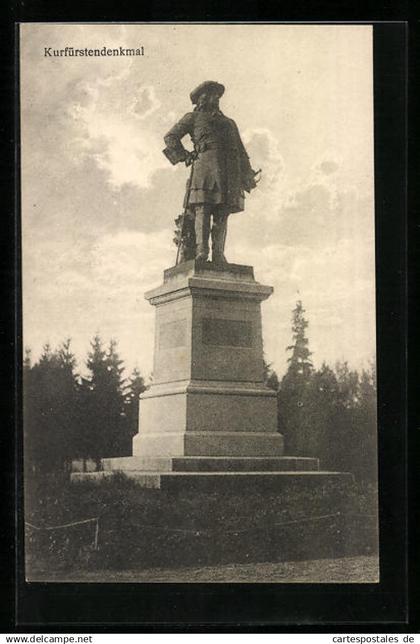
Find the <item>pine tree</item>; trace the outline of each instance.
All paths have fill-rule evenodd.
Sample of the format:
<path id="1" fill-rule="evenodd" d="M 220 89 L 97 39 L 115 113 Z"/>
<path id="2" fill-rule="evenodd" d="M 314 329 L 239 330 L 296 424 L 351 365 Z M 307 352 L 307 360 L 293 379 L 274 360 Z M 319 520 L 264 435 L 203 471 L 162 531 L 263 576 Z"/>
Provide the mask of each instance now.
<path id="1" fill-rule="evenodd" d="M 125 402 L 127 423 L 127 453 L 131 454 L 132 437 L 139 431 L 139 414 L 140 402 L 139 397 L 147 388 L 143 377 L 137 367 L 135 367 L 130 377 L 127 389 Z"/>
<path id="2" fill-rule="evenodd" d="M 23 364 L 24 376 L 30 371 L 32 363 L 32 351 L 30 347 L 25 347 Z"/>
<path id="3" fill-rule="evenodd" d="M 355 463 L 355 471 L 359 478 L 366 481 L 375 482 L 377 479 L 377 402 L 376 379 L 375 366 L 373 364 L 369 370 L 363 370 L 360 379 L 360 398 L 358 407 L 356 420 L 359 433 L 359 446 L 357 463 Z"/>
<path id="4" fill-rule="evenodd" d="M 309 323 L 304 316 L 305 311 L 300 299 L 292 313 L 292 332 L 293 344 L 287 347 L 285 351 L 291 351 L 291 355 L 288 361 L 288 369 L 281 382 L 278 395 L 279 430 L 284 435 L 286 452 L 290 454 L 304 455 L 307 448 L 305 433 L 302 428 L 304 420 L 308 415 L 305 406 L 307 402 L 307 391 L 313 371 L 313 365 L 310 359 L 311 353 L 308 347 L 308 340 L 305 333 Z"/>
<path id="5" fill-rule="evenodd" d="M 86 364 L 90 372 L 90 378 L 85 382 L 89 384 L 89 389 L 92 391 L 99 389 L 106 380 L 107 373 L 106 354 L 102 341 L 99 335 L 95 335 L 91 343 L 91 350 L 88 354 L 88 358 Z"/>
<path id="6" fill-rule="evenodd" d="M 335 468 L 352 472 L 359 480 L 368 481 L 374 481 L 376 477 L 376 392 L 374 368 L 369 371 L 363 370 L 360 375 L 357 371 L 350 370 L 345 361 L 336 365 L 337 382 L 339 391 L 339 399 L 340 411 L 334 422 L 334 426 L 330 431 L 329 465 Z"/>
<path id="7" fill-rule="evenodd" d="M 54 464 L 59 467 L 61 460 L 61 442 L 57 440 L 56 421 L 57 416 L 55 407 L 56 389 L 57 362 L 49 343 L 46 343 L 38 362 L 34 364 L 27 376 L 27 393 L 25 397 L 24 412 L 25 443 L 25 464 L 30 470 L 39 474 L 43 474 L 54 469 Z"/>
<path id="8" fill-rule="evenodd" d="M 54 357 L 52 351 L 51 346 L 49 342 L 46 342 L 43 346 L 43 348 L 42 353 L 38 362 L 38 365 L 41 367 L 45 365 L 49 365 L 53 360 Z"/>
<path id="9" fill-rule="evenodd" d="M 74 432 L 78 399 L 78 387 L 76 375 L 74 371 L 76 360 L 70 349 L 70 340 L 66 340 L 57 351 L 52 351 L 50 344 L 45 344 L 38 362 L 30 367 L 30 356 L 27 352 L 24 365 L 24 425 L 25 447 L 25 464 L 30 471 L 42 474 L 53 470 L 60 471 L 68 468 L 74 453 Z"/>
<path id="10" fill-rule="evenodd" d="M 358 372 L 349 368 L 347 360 L 343 362 L 337 362 L 335 366 L 335 373 L 336 373 L 339 390 L 343 405 L 348 409 L 352 409 L 359 403 L 360 397 L 360 381 Z"/>
<path id="11" fill-rule="evenodd" d="M 102 345 L 102 341 L 99 335 L 95 335 L 90 344 L 92 350 L 88 353 L 86 364 L 89 371 L 88 377 L 83 377 L 81 382 L 80 393 L 80 423 L 79 446 L 79 456 L 85 459 L 92 458 L 98 462 L 103 454 L 103 406 L 104 402 L 101 399 L 101 391 L 106 378 L 106 352 Z"/>
<path id="12" fill-rule="evenodd" d="M 273 390 L 277 392 L 279 388 L 279 380 L 276 372 L 272 368 L 271 363 L 267 363 L 265 359 L 263 361 L 263 379 L 266 386 Z"/>
<path id="13" fill-rule="evenodd" d="M 300 434 L 303 448 L 302 455 L 319 458 L 323 469 L 340 469 L 337 447 L 340 443 L 340 424 L 343 420 L 345 411 L 336 375 L 332 369 L 324 362 L 319 370 L 313 371 L 309 382 L 305 390 L 302 409 L 303 413 L 300 420 Z"/>
<path id="14" fill-rule="evenodd" d="M 123 399 L 123 390 L 125 381 L 122 376 L 123 372 L 124 372 L 123 361 L 119 356 L 117 352 L 117 342 L 115 339 L 111 339 L 109 345 L 106 356 L 107 369 L 109 376 L 110 385 L 121 395 L 121 399 Z"/>
<path id="15" fill-rule="evenodd" d="M 74 374 L 74 370 L 76 366 L 76 357 L 72 352 L 70 348 L 71 344 L 71 339 L 67 338 L 60 346 L 57 352 L 58 361 L 63 370 L 69 374 Z"/>
<path id="16" fill-rule="evenodd" d="M 23 425 L 24 447 L 24 460 L 25 476 L 36 472 L 38 464 L 37 460 L 39 449 L 38 425 L 37 418 L 36 392 L 32 370 L 31 353 L 31 349 L 26 346 L 23 364 L 23 376 L 22 380 L 23 388 Z"/>
<path id="17" fill-rule="evenodd" d="M 116 340 L 111 340 L 106 351 L 98 334 L 91 341 L 91 350 L 88 355 L 87 366 L 90 372 L 89 377 L 83 380 L 83 407 L 85 413 L 84 451 L 86 456 L 98 460 L 103 457 L 117 456 L 121 455 L 122 446 L 126 444 L 126 430 L 127 424 L 124 405 L 125 401 L 123 392 L 124 382 L 122 375 L 124 370 L 123 363 L 118 354 Z"/>
<path id="18" fill-rule="evenodd" d="M 71 349 L 71 339 L 67 338 L 59 347 L 56 353 L 57 369 L 57 376 L 59 385 L 55 402 L 56 411 L 58 419 L 57 424 L 61 436 L 65 467 L 69 468 L 72 460 L 78 456 L 79 450 L 78 444 L 80 431 L 79 412 L 80 397 L 79 376 L 75 371 L 77 362 L 74 354 Z"/>
<path id="19" fill-rule="evenodd" d="M 109 397 L 108 414 L 108 434 L 106 444 L 106 453 L 110 456 L 120 456 L 124 455 L 127 441 L 127 435 L 128 431 L 125 404 L 124 388 L 125 382 L 123 375 L 124 370 L 123 361 L 119 356 L 117 349 L 117 343 L 115 339 L 111 339 L 106 354 L 106 361 L 108 376 Z"/>
<path id="20" fill-rule="evenodd" d="M 291 351 L 292 355 L 288 358 L 289 368 L 286 377 L 292 380 L 295 379 L 298 381 L 308 381 L 312 372 L 313 366 L 310 357 L 312 354 L 308 348 L 308 340 L 305 333 L 309 323 L 304 316 L 305 311 L 301 301 L 297 301 L 296 306 L 292 313 L 292 331 L 294 343 L 286 348 L 286 351 Z"/>

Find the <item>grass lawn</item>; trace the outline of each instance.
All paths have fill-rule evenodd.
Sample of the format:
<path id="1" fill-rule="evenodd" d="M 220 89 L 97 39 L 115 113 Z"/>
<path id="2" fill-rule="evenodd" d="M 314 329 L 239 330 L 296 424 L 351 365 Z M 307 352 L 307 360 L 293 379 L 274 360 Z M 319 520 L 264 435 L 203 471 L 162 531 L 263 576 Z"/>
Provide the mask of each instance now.
<path id="1" fill-rule="evenodd" d="M 140 582 L 206 582 L 306 583 L 377 582 L 378 567 L 375 554 L 378 550 L 376 507 L 376 489 L 364 486 L 326 486 L 304 489 L 291 487 L 281 493 L 224 494 L 218 493 L 199 493 L 189 490 L 176 494 L 140 488 L 131 480 L 117 476 L 97 484 L 89 482 L 73 484 L 65 480 L 46 478 L 26 486 L 25 512 L 26 530 L 25 556 L 27 581 Z"/>
<path id="2" fill-rule="evenodd" d="M 379 583 L 379 562 L 377 556 L 356 556 L 331 559 L 323 559 L 269 563 L 271 562 L 212 566 L 190 566 L 173 569 L 167 568 L 132 569 L 120 571 L 112 570 L 83 571 L 39 573 L 33 572 L 30 581 L 79 582 L 165 583 L 274 583 Z"/>

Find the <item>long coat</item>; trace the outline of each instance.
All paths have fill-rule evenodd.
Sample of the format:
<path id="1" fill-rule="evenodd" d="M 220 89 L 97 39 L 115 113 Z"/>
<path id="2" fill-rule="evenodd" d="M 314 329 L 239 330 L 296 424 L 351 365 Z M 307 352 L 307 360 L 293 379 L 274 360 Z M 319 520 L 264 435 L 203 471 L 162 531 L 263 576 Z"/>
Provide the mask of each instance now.
<path id="1" fill-rule="evenodd" d="M 188 153 L 182 144 L 181 139 L 188 133 L 192 140 L 196 157 L 193 163 L 191 178 L 187 185 L 187 190 L 184 207 L 201 204 L 224 205 L 230 213 L 244 211 L 244 192 L 254 174 L 235 122 L 225 116 L 219 110 L 213 113 L 196 110 L 187 114 L 168 132 L 164 138 L 167 147 L 164 151 L 166 155 L 173 164 L 185 160 Z"/>

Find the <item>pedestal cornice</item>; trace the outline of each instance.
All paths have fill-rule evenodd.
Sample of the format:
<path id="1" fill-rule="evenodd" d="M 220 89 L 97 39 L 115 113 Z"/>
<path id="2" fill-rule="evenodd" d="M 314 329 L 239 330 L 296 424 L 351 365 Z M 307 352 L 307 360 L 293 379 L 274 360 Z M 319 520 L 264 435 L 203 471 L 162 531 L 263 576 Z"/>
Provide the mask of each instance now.
<path id="1" fill-rule="evenodd" d="M 273 287 L 260 284 L 254 279 L 253 267 L 233 264 L 219 265 L 208 262 L 199 262 L 194 260 L 164 271 L 164 284 L 145 293 L 145 297 L 153 306 L 195 295 L 211 298 L 216 298 L 253 300 L 259 302 L 268 298 L 273 292 Z"/>

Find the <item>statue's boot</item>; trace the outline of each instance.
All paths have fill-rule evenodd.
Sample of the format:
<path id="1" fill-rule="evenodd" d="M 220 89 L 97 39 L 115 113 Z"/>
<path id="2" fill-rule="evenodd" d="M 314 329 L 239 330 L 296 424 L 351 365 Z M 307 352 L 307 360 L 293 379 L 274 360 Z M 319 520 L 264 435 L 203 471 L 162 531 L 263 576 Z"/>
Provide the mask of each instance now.
<path id="1" fill-rule="evenodd" d="M 225 244 L 227 232 L 227 227 L 228 213 L 224 213 L 220 214 L 215 214 L 213 218 L 213 224 L 211 232 L 212 242 L 212 261 L 218 263 L 228 263 L 224 253 Z"/>
<path id="2" fill-rule="evenodd" d="M 210 218 L 210 214 L 205 206 L 199 206 L 195 207 L 195 226 L 196 248 L 196 259 L 205 261 L 208 259 L 209 251 Z"/>

